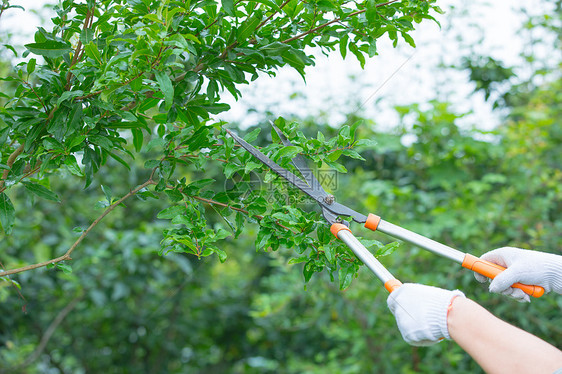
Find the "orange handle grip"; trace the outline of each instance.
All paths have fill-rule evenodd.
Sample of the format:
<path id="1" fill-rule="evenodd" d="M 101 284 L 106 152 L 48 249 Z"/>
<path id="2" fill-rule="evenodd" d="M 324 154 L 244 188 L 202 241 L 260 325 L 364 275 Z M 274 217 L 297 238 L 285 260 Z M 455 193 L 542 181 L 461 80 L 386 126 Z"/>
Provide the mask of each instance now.
<path id="1" fill-rule="evenodd" d="M 481 259 L 470 254 L 466 254 L 463 262 L 462 266 L 473 271 L 492 279 L 496 277 L 500 273 L 506 269 L 501 266 Z M 516 283 L 511 286 L 522 290 L 527 294 L 534 297 L 539 297 L 543 295 L 545 291 L 543 287 L 534 285 L 529 285 L 518 283 Z"/>
<path id="2" fill-rule="evenodd" d="M 384 286 L 387 290 L 390 294 L 391 293 L 398 288 L 402 286 L 402 284 L 399 280 L 395 279 L 392 279 L 385 282 Z"/>
<path id="3" fill-rule="evenodd" d="M 367 228 L 373 231 L 376 231 L 380 222 L 381 218 L 378 216 L 371 213 L 370 213 L 364 225 Z"/>

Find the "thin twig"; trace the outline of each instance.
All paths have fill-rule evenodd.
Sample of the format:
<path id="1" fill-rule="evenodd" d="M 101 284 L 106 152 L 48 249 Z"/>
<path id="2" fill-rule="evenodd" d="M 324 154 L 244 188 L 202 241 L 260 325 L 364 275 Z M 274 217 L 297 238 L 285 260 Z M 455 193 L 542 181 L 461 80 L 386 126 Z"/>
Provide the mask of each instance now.
<path id="1" fill-rule="evenodd" d="M 293 37 L 287 39 L 281 42 L 285 44 L 301 38 L 317 31 L 334 23 L 339 22 L 343 19 L 337 17 L 336 19 L 318 26 L 300 34 Z M 353 12 L 346 16 L 346 18 L 352 17 L 366 12 L 366 9 L 364 9 Z M 392 0 L 385 3 L 377 4 L 376 7 L 380 7 L 385 6 L 396 2 L 400 0 Z"/>
<path id="2" fill-rule="evenodd" d="M 265 216 L 257 215 L 253 215 L 246 210 L 239 208 L 230 206 L 230 205 L 213 200 L 199 197 L 200 196 L 188 196 L 195 199 L 206 203 L 212 205 L 216 205 L 232 209 L 233 210 L 237 211 L 256 218 L 261 221 L 264 217 Z M 276 219 L 276 224 L 281 227 L 291 232 L 296 235 L 298 234 L 298 233 L 294 231 L 280 223 Z"/>
<path id="3" fill-rule="evenodd" d="M 125 200 L 149 185 L 155 184 L 157 183 L 153 181 L 152 176 L 145 182 L 129 192 L 120 199 L 108 207 L 87 229 L 83 231 L 81 235 L 67 251 L 65 254 L 59 257 L 42 262 L 6 271 L 0 273 L 0 277 L 35 269 L 67 260 L 72 260 L 70 255 L 96 225 L 106 216 L 111 212 Z"/>
<path id="4" fill-rule="evenodd" d="M 257 30 L 261 28 L 263 26 L 276 15 L 278 11 L 275 11 L 268 17 L 257 26 L 256 29 Z M 286 0 L 284 3 L 279 6 L 279 8 L 280 10 L 288 4 L 291 0 Z"/>
<path id="5" fill-rule="evenodd" d="M 83 45 L 80 39 L 75 49 L 74 53 L 73 58 L 69 66 L 69 69 L 66 76 L 66 83 L 65 90 L 69 90 L 71 86 L 71 79 L 73 74 L 71 71 L 72 67 L 80 60 L 83 55 Z M 87 30 L 90 24 L 90 21 L 93 21 L 95 6 L 87 11 L 85 18 L 83 26 L 83 31 Z"/>
<path id="6" fill-rule="evenodd" d="M 12 167 L 17 157 L 23 152 L 25 144 L 23 142 L 9 157 L 6 164 L 10 169 Z M 6 189 L 4 187 L 5 183 L 6 180 L 10 172 L 9 168 L 3 172 L 2 177 L 0 181 L 0 188 L 2 188 Z"/>
<path id="7" fill-rule="evenodd" d="M 42 337 L 38 346 L 22 364 L 17 367 L 22 368 L 28 366 L 38 358 L 45 349 L 47 344 L 51 338 L 57 328 L 63 321 L 66 317 L 76 306 L 83 298 L 85 294 L 80 294 L 71 300 L 71 302 L 62 309 L 48 327 Z"/>

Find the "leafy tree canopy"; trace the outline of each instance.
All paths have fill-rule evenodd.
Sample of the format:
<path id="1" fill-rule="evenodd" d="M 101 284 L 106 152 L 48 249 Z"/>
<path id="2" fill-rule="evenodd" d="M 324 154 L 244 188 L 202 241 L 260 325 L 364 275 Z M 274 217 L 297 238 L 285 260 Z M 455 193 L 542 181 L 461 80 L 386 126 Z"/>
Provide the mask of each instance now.
<path id="1" fill-rule="evenodd" d="M 377 40 L 386 35 L 397 45 L 400 39 L 414 46 L 410 33 L 416 24 L 440 11 L 433 1 L 232 1 L 77 1 L 65 0 L 56 5 L 52 30 L 38 28 L 33 42 L 25 45 L 24 60 L 16 66 L 13 74 L 3 78 L 5 104 L 0 113 L 1 175 L 0 184 L 0 221 L 5 234 L 10 235 L 19 215 L 10 197 L 16 190 L 60 204 L 60 198 L 50 185 L 51 175 L 62 174 L 84 179 L 84 189 L 92 186 L 94 181 L 103 184 L 107 208 L 100 219 L 134 194 L 149 199 L 165 194 L 172 204 L 156 217 L 171 220 L 164 232 L 163 252 L 186 252 L 201 257 L 216 253 L 222 262 L 228 255 L 216 244 L 229 235 L 239 236 L 247 220 L 260 222 L 256 247 L 277 249 L 280 244 L 295 248 L 299 254 L 311 249 L 319 257 L 325 245 L 330 255 L 307 265 L 307 277 L 328 265 L 333 270 L 344 264 L 351 275 L 358 269 L 351 253 L 340 253 L 322 225 L 320 217 L 278 201 L 267 201 L 262 192 L 243 187 L 251 172 L 266 172 L 227 136 L 221 123 L 212 116 L 230 108 L 219 99 L 224 90 L 239 98 L 239 86 L 255 80 L 262 73 L 273 75 L 281 67 L 289 65 L 305 77 L 305 68 L 315 64 L 309 48 L 319 48 L 326 52 L 338 49 L 344 57 L 350 51 L 364 65 L 365 58 L 377 55 Z M 296 124 L 279 120 L 278 125 L 295 144 L 295 148 L 284 148 L 277 142 L 262 150 L 284 166 L 295 153 L 303 153 L 319 166 L 327 165 L 342 173 L 346 169 L 336 162 L 340 156 L 362 158 L 352 147 L 362 144 L 355 139 L 356 126 L 344 126 L 335 137 L 328 139 L 320 132 L 315 140 L 306 138 Z M 112 195 L 112 186 L 104 185 L 101 177 L 110 159 L 119 163 L 123 173 L 130 171 L 132 159 L 142 160 L 146 169 L 142 174 L 144 180 L 128 187 L 130 192 L 119 198 Z M 96 220 L 64 255 L 30 267 L 50 265 L 67 268 L 71 253 L 94 225 Z M 209 227 L 203 204 L 212 204 L 229 225 L 223 227 Z M 220 190 L 221 181 L 235 178 L 236 190 Z M 222 172 L 212 176 L 207 173 L 210 164 L 222 164 Z M 264 181 L 279 184 L 270 173 Z M 256 140 L 257 130 L 246 137 L 248 141 Z M 318 240 L 309 236 L 319 228 Z"/>

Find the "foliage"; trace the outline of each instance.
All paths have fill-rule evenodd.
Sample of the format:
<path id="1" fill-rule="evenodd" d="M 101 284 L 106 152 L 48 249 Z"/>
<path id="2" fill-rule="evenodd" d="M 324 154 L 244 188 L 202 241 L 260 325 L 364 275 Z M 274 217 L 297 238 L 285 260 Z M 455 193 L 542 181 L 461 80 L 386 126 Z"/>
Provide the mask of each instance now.
<path id="1" fill-rule="evenodd" d="M 156 212 L 141 199 L 134 199 L 105 219 L 104 227 L 83 241 L 84 255 L 74 261 L 73 272 L 23 272 L 19 277 L 26 300 L 18 300 L 17 292 L 7 284 L 1 289 L 2 307 L 0 325 L 7 327 L 3 334 L 2 361 L 8 366 L 20 364 L 34 354 L 50 325 L 76 299 L 72 309 L 29 369 L 31 373 L 59 367 L 60 372 L 101 371 L 117 372 L 123 368 L 137 372 L 326 373 L 403 372 L 474 373 L 482 370 L 451 341 L 424 349 L 408 347 L 402 340 L 385 303 L 387 293 L 367 271 L 359 271 L 359 281 L 342 293 L 326 271 L 310 280 L 309 292 L 303 292 L 300 265 L 286 265 L 293 254 L 289 251 L 270 252 L 256 257 L 250 250 L 261 227 L 251 222 L 237 238 L 227 237 L 219 247 L 230 254 L 225 263 L 179 253 L 157 256 L 162 228 L 169 226 L 166 219 L 151 222 Z M 361 138 L 377 139 L 378 147 L 361 152 L 365 159 L 345 163 L 351 173 L 340 175 L 337 195 L 361 210 L 377 212 L 389 220 L 476 255 L 507 244 L 559 253 L 561 185 L 556 136 L 560 129 L 559 106 L 549 104 L 540 123 L 533 117 L 509 122 L 495 133 L 495 142 L 477 139 L 479 132 L 458 128 L 462 114 L 454 114 L 446 103 L 434 102 L 431 108 L 422 110 L 417 104 L 399 111 L 415 119 L 416 127 L 387 134 L 365 125 L 357 130 Z M 501 317 L 560 347 L 559 301 L 550 295 L 524 305 L 487 292 L 470 273 L 445 260 L 406 244 L 380 260 L 402 281 L 419 282 L 447 288 L 459 288 Z M 109 198 L 99 187 L 83 194 L 78 180 L 53 175 L 52 184 L 62 202 L 68 201 L 73 214 L 69 216 L 64 207 L 39 198 L 30 203 L 21 192 L 15 206 L 29 211 L 2 249 L 10 254 L 29 246 L 38 260 L 52 257 L 54 251 L 66 248 L 76 238 L 66 230 L 70 217 L 80 217 L 82 227 L 98 214 L 89 207 Z M 532 108 L 540 103 L 552 103 L 559 91 L 557 85 L 537 89 L 537 98 L 515 112 L 533 113 Z M 111 194 L 126 193 L 117 161 L 111 161 L 104 183 L 117 186 Z M 330 136 L 338 131 L 315 122 L 301 121 L 307 134 L 320 128 Z M 132 185 L 144 178 L 142 161 L 131 165 Z M 212 228 L 225 220 L 207 204 L 205 211 Z M 408 146 L 401 144 L 400 137 L 414 135 L 416 140 Z M 382 234 L 368 234 L 368 239 L 387 240 Z M 153 200 L 160 210 L 166 209 L 166 201 Z M 223 172 L 221 166 L 208 168 L 210 174 Z M 527 134 L 535 134 L 537 142 L 529 145 Z M 27 315 L 18 310 L 24 303 Z M 75 198 L 82 193 L 85 200 Z"/>
<path id="2" fill-rule="evenodd" d="M 46 130 L 14 157 L 3 183 L 3 227 L 12 229 L 0 242 L 2 266 L 21 267 L 29 263 L 49 263 L 79 243 L 71 264 L 64 255 L 52 270 L 23 271 L 16 277 L 0 277 L 0 372 L 59 373 L 104 372 L 189 373 L 336 373 L 395 372 L 476 373 L 482 370 L 452 341 L 428 348 L 413 348 L 404 343 L 385 304 L 387 293 L 367 271 L 360 271 L 354 258 L 341 247 L 333 247 L 319 217 L 303 197 L 270 174 L 225 136 L 221 123 L 196 113 L 196 124 L 182 120 L 187 82 L 174 80 L 175 66 L 159 65 L 144 73 L 137 92 L 127 83 L 110 93 L 64 99 L 56 111 L 82 103 L 83 127 L 57 137 Z M 328 173 L 338 172 L 338 184 L 331 189 L 339 200 L 363 212 L 372 211 L 393 222 L 475 255 L 505 244 L 560 253 L 561 203 L 560 143 L 561 139 L 560 80 L 551 80 L 542 85 L 513 86 L 504 108 L 510 114 L 496 131 L 485 133 L 460 125 L 466 114 L 454 112 L 446 101 L 397 108 L 405 128 L 382 132 L 372 119 L 352 118 L 348 127 L 332 128 L 313 119 L 276 120 L 297 148 L 283 148 L 265 123 L 245 131 L 245 138 L 257 145 L 272 144 L 261 149 L 286 167 L 291 154 L 302 153 Z M 549 295 L 524 306 L 488 292 L 470 273 L 445 260 L 405 244 L 380 260 L 401 280 L 460 289 L 501 317 L 558 346 L 562 346 L 560 300 Z M 11 125 L 19 122 L 18 107 L 34 108 L 17 73 L 3 83 L 1 92 L 24 95 L 3 108 L 1 164 L 6 165 L 30 132 L 16 133 Z M 57 95 L 32 78 L 33 88 L 48 94 L 50 111 L 63 94 L 84 87 L 82 96 L 90 95 L 96 78 L 113 71 L 125 81 L 138 73 L 133 64 L 98 71 L 84 49 L 84 57 L 71 70 L 85 68 L 72 79 L 72 88 Z M 241 22 L 215 11 L 216 18 L 200 18 L 215 23 L 202 32 L 177 27 L 197 37 L 201 45 L 184 36 L 189 45 L 220 54 L 228 44 L 216 35 L 231 35 L 217 26 L 231 20 L 235 39 Z M 47 71 L 55 61 L 59 72 L 47 78 L 64 82 L 69 71 L 63 57 L 37 59 L 34 72 Z M 76 48 L 80 33 L 72 23 L 86 18 L 88 7 L 73 5 L 78 11 L 62 18 L 75 38 L 62 39 Z M 151 17 L 127 20 L 118 31 L 166 26 Z M 388 237 L 367 231 L 372 251 L 383 256 Z M 125 53 L 132 43 L 157 42 L 149 33 L 112 47 Z M 153 100 L 155 107 L 140 112 L 128 103 Z M 202 69 L 203 83 L 192 95 L 205 95 L 210 79 Z M 231 57 L 245 63 L 247 57 L 235 47 Z M 146 7 L 147 1 L 135 1 L 114 6 Z M 166 73 L 174 89 L 170 106 L 168 83 L 160 71 Z M 99 228 L 90 232 L 91 224 L 107 213 Z M 127 14 L 108 8 L 110 20 Z M 98 36 L 110 31 L 96 30 L 93 44 L 104 43 Z M 253 247 L 285 250 L 252 253 Z M 274 4 L 269 2 L 253 2 L 258 10 Z M 70 148 L 66 138 L 85 139 Z M 99 52 L 104 64 L 115 56 Z M 115 108 L 136 117 L 127 121 Z M 166 122 L 175 106 L 178 118 Z M 355 274 L 359 280 L 342 292 Z M 211 12 L 214 3 L 207 2 L 202 9 Z M 297 31 L 305 22 L 291 21 Z M 162 15 L 172 5 L 163 2 Z M 287 44 L 304 43 L 304 36 Z M 19 66 L 26 78 L 26 61 Z M 192 106 L 209 110 L 204 102 Z M 288 14 L 279 12 L 267 22 Z M 157 3 L 151 14 L 158 16 Z M 304 293 L 303 278 L 309 282 Z"/>
<path id="3" fill-rule="evenodd" d="M 239 236 L 247 220 L 260 222 L 257 248 L 294 247 L 300 255 L 309 249 L 313 252 L 305 270 L 306 278 L 327 266 L 333 271 L 344 268 L 344 278 L 357 271 L 357 261 L 329 236 L 320 234 L 317 241 L 310 236 L 319 226 L 320 217 L 278 201 L 266 202 L 262 192 L 241 188 L 251 172 L 265 172 L 264 167 L 251 160 L 251 156 L 234 145 L 214 115 L 230 108 L 219 100 L 225 90 L 239 98 L 239 86 L 257 78 L 260 73 L 272 75 L 282 66 L 289 66 L 305 77 L 305 68 L 315 63 L 307 48 L 315 47 L 327 52 L 338 48 L 344 57 L 348 50 L 364 64 L 365 58 L 375 56 L 377 39 L 387 35 L 397 45 L 399 38 L 414 46 L 410 33 L 418 23 L 441 10 L 430 1 L 387 2 L 370 0 L 363 2 L 333 1 L 174 1 L 77 1 L 65 0 L 56 5 L 52 31 L 39 27 L 33 42 L 25 45 L 24 60 L 15 66 L 14 74 L 3 78 L 6 104 L 0 112 L 1 177 L 0 182 L 0 221 L 7 236 L 17 222 L 18 213 L 10 200 L 22 184 L 27 194 L 59 202 L 58 194 L 49 187 L 52 176 L 61 173 L 84 179 L 84 188 L 91 187 L 101 171 L 107 172 L 108 159 L 117 160 L 124 173 L 130 172 L 133 158 L 143 160 L 149 176 L 122 199 L 138 193 L 148 199 L 166 194 L 172 205 L 159 213 L 158 218 L 171 220 L 164 232 L 162 252 L 186 252 L 201 257 L 216 253 L 222 262 L 228 254 L 217 244 L 229 235 Z M 262 149 L 284 166 L 295 153 L 302 153 L 320 166 L 326 164 L 343 173 L 345 168 L 336 162 L 341 155 L 360 158 L 351 148 L 356 145 L 353 128 L 343 127 L 336 138 L 326 140 L 321 133 L 315 140 L 306 140 L 293 123 L 279 125 L 296 147 L 283 148 L 277 143 Z M 227 223 L 227 227 L 209 227 L 203 203 L 214 204 Z M 235 180 L 236 191 L 221 191 L 217 184 L 226 179 Z M 222 171 L 207 179 L 210 164 L 223 163 Z M 74 244 L 64 255 L 36 266 L 69 260 Z M 106 214 L 113 211 L 121 200 L 108 201 Z M 326 245 L 332 255 L 319 257 Z M 90 232 L 92 226 L 84 231 L 77 244 Z M 273 175 L 267 174 L 264 181 L 272 181 Z"/>

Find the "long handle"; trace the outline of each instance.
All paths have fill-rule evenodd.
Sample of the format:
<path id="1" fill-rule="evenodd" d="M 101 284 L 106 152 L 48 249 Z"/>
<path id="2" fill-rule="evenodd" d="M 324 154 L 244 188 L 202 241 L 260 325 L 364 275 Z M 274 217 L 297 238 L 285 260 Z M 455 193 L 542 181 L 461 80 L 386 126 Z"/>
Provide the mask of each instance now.
<path id="1" fill-rule="evenodd" d="M 507 268 L 504 267 L 479 258 L 469 254 L 466 254 L 464 259 L 462 263 L 462 266 L 478 273 L 492 279 L 496 277 L 496 276 Z M 529 285 L 520 283 L 516 283 L 511 286 L 523 290 L 527 294 L 534 297 L 541 297 L 545 291 L 543 287 L 535 285 Z"/>
<path id="2" fill-rule="evenodd" d="M 464 267 L 492 279 L 506 269 L 502 266 L 486 261 L 469 254 L 465 253 L 398 226 L 385 221 L 373 214 L 370 214 L 364 226 L 374 231 L 377 230 L 399 239 L 403 240 L 436 254 L 450 259 L 460 264 Z M 540 286 L 515 283 L 512 287 L 521 289 L 527 294 L 534 297 L 541 297 L 544 293 L 544 289 Z"/>
<path id="3" fill-rule="evenodd" d="M 349 228 L 342 224 L 336 223 L 331 226 L 331 231 L 336 237 L 344 242 L 365 265 L 378 277 L 390 293 L 402 285 L 402 283 L 393 276 L 358 240 L 352 233 Z"/>

